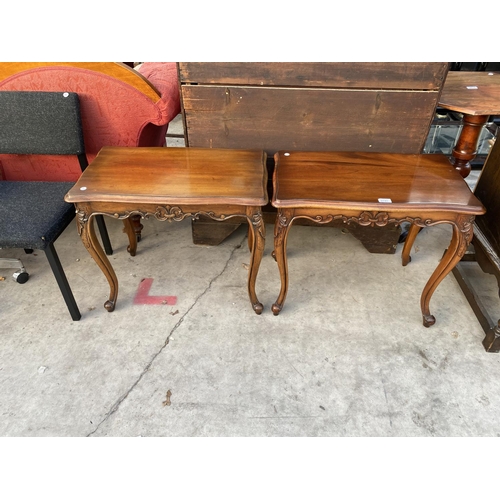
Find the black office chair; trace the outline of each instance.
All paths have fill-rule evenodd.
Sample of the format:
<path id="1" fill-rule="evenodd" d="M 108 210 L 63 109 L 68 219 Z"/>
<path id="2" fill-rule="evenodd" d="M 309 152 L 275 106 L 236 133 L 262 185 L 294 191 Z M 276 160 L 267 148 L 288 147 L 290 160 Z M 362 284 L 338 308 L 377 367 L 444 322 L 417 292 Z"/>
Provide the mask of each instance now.
<path id="1" fill-rule="evenodd" d="M 85 153 L 78 96 L 75 92 L 0 91 L 0 154 L 41 155 L 76 155 L 83 172 L 88 164 Z M 7 181 L 0 181 L 0 248 L 22 248 L 28 252 L 35 249 L 44 250 L 73 320 L 79 320 L 81 315 L 55 249 L 54 242 L 75 217 L 74 205 L 64 202 L 64 196 L 75 183 L 69 182 L 27 181 Z M 102 216 L 98 224 L 104 248 L 107 254 L 111 254 L 112 250 Z M 27 280 L 27 275 L 16 281 L 22 283 Z M 21 271 L 28 275 L 21 264 Z"/>

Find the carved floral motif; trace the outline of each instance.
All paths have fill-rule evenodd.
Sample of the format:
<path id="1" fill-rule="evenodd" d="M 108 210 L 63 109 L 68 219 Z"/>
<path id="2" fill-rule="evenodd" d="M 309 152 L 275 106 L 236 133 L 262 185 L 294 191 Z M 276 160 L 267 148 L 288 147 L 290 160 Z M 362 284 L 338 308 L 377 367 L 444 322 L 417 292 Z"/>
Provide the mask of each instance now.
<path id="1" fill-rule="evenodd" d="M 160 221 L 167 221 L 171 222 L 172 220 L 177 221 L 181 221 L 185 218 L 191 215 L 190 213 L 184 213 L 180 207 L 176 206 L 172 206 L 166 205 L 168 206 L 158 206 L 154 214 L 153 214 L 156 219 Z M 150 215 L 148 212 L 144 215 L 141 214 L 142 217 L 146 217 Z"/>
<path id="2" fill-rule="evenodd" d="M 264 229 L 262 212 L 259 210 L 259 211 L 253 214 L 249 219 L 255 230 L 257 230 L 264 239 L 265 236 Z"/>
<path id="3" fill-rule="evenodd" d="M 120 220 L 125 219 L 133 215 L 139 215 L 142 219 L 146 219 L 150 217 L 154 217 L 158 220 L 163 221 L 181 221 L 188 217 L 198 220 L 200 216 L 206 216 L 214 220 L 220 221 L 235 217 L 247 218 L 246 214 L 242 213 L 225 215 L 226 214 L 217 214 L 213 211 L 184 212 L 181 207 L 166 205 L 164 206 L 158 206 L 154 212 L 136 210 L 119 213 L 91 212 L 93 216 L 98 215 L 106 215 Z M 83 227 L 88 221 L 88 216 L 85 210 L 81 209 L 76 212 L 79 234 L 81 234 Z M 262 222 L 262 215 L 260 211 L 256 214 L 252 215 L 250 222 L 257 228 L 261 228 Z"/>
<path id="4" fill-rule="evenodd" d="M 324 224 L 337 220 L 339 220 L 347 224 L 356 223 L 362 226 L 376 226 L 381 227 L 390 224 L 400 225 L 402 223 L 407 222 L 415 224 L 421 227 L 431 226 L 443 222 L 452 222 L 450 221 L 434 221 L 431 219 L 423 219 L 419 217 L 414 217 L 391 218 L 387 212 L 372 213 L 367 211 L 361 212 L 359 216 L 346 216 L 341 214 L 335 215 L 319 215 L 313 216 L 305 215 L 291 216 L 283 210 L 278 212 L 278 222 L 279 226 L 284 227 L 288 226 L 291 222 L 297 218 L 305 218 L 317 223 Z"/>
<path id="5" fill-rule="evenodd" d="M 464 237 L 460 238 L 459 245 L 457 252 L 460 258 L 464 255 L 467 248 L 471 242 L 473 234 L 473 223 L 475 219 L 475 215 L 464 214 L 458 216 L 456 223 L 458 230 L 462 233 Z"/>

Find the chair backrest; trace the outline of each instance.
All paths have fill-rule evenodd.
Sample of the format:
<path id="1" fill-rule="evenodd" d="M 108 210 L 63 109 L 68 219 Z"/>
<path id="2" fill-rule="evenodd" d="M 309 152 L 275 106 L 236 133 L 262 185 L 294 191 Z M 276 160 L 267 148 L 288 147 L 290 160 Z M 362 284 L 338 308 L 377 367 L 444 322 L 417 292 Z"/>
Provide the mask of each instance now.
<path id="1" fill-rule="evenodd" d="M 35 155 L 78 155 L 82 171 L 86 166 L 85 148 L 82 129 L 78 94 L 70 92 L 7 91 L 0 91 L 0 154 Z"/>
<path id="2" fill-rule="evenodd" d="M 18 91 L 0 91 L 0 153 L 9 154 L 49 154 L 53 155 L 80 154 L 84 152 L 84 145 L 79 108 L 79 102 L 77 93 Z"/>

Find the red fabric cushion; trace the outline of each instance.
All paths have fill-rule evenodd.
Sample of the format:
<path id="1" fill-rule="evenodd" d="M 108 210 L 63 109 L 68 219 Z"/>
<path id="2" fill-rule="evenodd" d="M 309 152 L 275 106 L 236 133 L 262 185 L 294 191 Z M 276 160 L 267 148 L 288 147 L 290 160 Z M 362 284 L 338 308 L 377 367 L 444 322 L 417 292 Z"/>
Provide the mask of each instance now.
<path id="1" fill-rule="evenodd" d="M 178 77 L 176 63 L 166 62 L 144 62 L 138 68 L 138 72 L 144 76 L 160 93 L 163 107 L 163 112 L 166 114 L 168 123 L 181 112 Z"/>

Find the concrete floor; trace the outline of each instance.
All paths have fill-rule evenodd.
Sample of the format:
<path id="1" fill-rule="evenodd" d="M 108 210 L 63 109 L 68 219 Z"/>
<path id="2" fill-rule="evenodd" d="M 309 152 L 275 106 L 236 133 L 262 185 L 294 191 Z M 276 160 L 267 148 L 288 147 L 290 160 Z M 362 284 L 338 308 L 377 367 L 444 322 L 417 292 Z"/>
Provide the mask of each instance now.
<path id="1" fill-rule="evenodd" d="M 420 294 L 449 241 L 452 231 L 446 226 L 427 228 L 419 234 L 409 266 L 400 266 L 401 244 L 394 255 L 369 254 L 355 237 L 336 228 L 293 226 L 289 239 L 290 290 L 282 313 L 275 318 L 269 310 L 279 291 L 279 272 L 271 255 L 273 227 L 267 224 L 266 249 L 257 282 L 257 292 L 266 309 L 260 317 L 253 312 L 247 294 L 246 283 L 249 255 L 244 226 L 216 248 L 193 245 L 190 221 L 169 223 L 146 219 L 136 258 L 128 255 L 121 221 L 106 219 L 114 251 L 111 258 L 120 286 L 116 310 L 109 314 L 102 306 L 108 295 L 107 281 L 80 241 L 72 223 L 55 244 L 82 314 L 80 322 L 72 322 L 42 251 L 26 256 L 22 250 L 1 250 L 1 257 L 21 257 L 31 277 L 23 286 L 10 279 L 11 270 L 0 270 L 0 323 L 0 436 L 500 436 L 500 355 L 485 352 L 481 343 L 484 333 L 451 273 L 437 289 L 430 304 L 437 321 L 433 328 L 423 328 L 419 304 Z M 156 305 L 134 303 L 142 279 L 154 280 L 149 295 L 173 297 Z M 477 275 L 493 307 L 499 297 L 489 276 Z"/>

